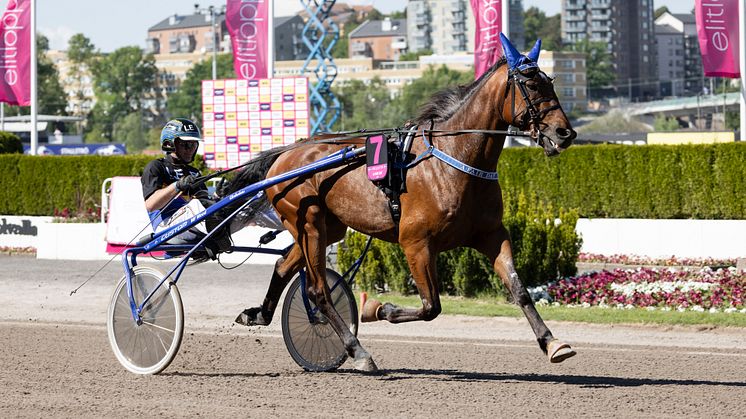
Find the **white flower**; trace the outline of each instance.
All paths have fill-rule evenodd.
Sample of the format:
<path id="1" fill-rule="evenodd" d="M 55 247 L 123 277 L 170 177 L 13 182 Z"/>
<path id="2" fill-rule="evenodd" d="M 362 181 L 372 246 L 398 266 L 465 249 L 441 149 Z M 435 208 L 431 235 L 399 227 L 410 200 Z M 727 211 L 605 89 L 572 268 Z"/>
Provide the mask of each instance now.
<path id="1" fill-rule="evenodd" d="M 631 304 L 627 304 L 627 305 L 623 307 L 628 310 L 636 308 L 635 307 L 635 306 Z"/>
<path id="2" fill-rule="evenodd" d="M 713 307 L 712 307 L 707 311 L 710 313 L 717 313 L 720 311 L 717 308 Z"/>
<path id="3" fill-rule="evenodd" d="M 734 307 L 730 307 L 723 310 L 724 313 L 733 313 L 738 311 L 739 310 Z"/>
<path id="4" fill-rule="evenodd" d="M 651 311 L 655 311 L 656 309 L 657 308 L 653 306 L 650 306 L 646 307 L 646 310 Z"/>
<path id="5" fill-rule="evenodd" d="M 679 312 L 683 312 L 686 311 L 686 308 L 680 305 L 680 306 L 677 307 L 677 311 Z"/>
<path id="6" fill-rule="evenodd" d="M 661 308 L 661 311 L 665 311 L 667 312 L 672 310 L 672 308 L 668 306 L 666 306 Z"/>
<path id="7" fill-rule="evenodd" d="M 549 304 L 548 300 L 544 298 L 540 298 L 536 303 L 537 306 L 548 306 Z"/>
<path id="8" fill-rule="evenodd" d="M 587 302 L 583 302 L 580 307 L 587 308 L 591 307 L 591 304 Z"/>
<path id="9" fill-rule="evenodd" d="M 698 305 L 695 305 L 691 307 L 691 311 L 699 312 L 703 312 L 705 311 L 704 308 Z"/>

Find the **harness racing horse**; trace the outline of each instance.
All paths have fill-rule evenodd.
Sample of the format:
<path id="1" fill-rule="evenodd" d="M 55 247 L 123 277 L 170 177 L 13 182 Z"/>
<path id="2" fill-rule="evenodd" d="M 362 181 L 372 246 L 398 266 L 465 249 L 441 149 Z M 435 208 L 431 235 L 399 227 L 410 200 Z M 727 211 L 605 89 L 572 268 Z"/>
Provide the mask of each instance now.
<path id="1" fill-rule="evenodd" d="M 276 265 L 267 294 L 261 307 L 246 309 L 236 321 L 248 325 L 269 325 L 282 292 L 291 278 L 305 265 L 307 272 L 307 295 L 328 319 L 341 340 L 356 369 L 375 372 L 377 366 L 334 308 L 326 280 L 325 248 L 343 238 L 348 227 L 376 238 L 401 245 L 422 302 L 422 307 L 414 309 L 368 299 L 361 310 L 361 321 L 387 320 L 392 323 L 435 319 L 441 311 L 436 266 L 437 254 L 460 246 L 472 247 L 488 257 L 497 273 L 530 323 L 541 349 L 552 362 L 560 362 L 576 354 L 569 345 L 556 339 L 542 320 L 514 267 L 509 233 L 502 223 L 503 205 L 500 186 L 494 174 L 509 125 L 532 132 L 535 141 L 542 145 L 547 156 L 554 156 L 570 146 L 576 135 L 560 105 L 550 78 L 537 67 L 540 39 L 528 55 L 522 55 L 501 35 L 505 56 L 473 83 L 437 93 L 421 110 L 415 122 L 423 140 L 412 145 L 411 154 L 420 157 L 410 164 L 406 174 L 406 191 L 400 196 L 401 214 L 398 225 L 393 219 L 388 198 L 366 176 L 365 159 L 358 159 L 347 165 L 307 175 L 267 188 L 266 195 L 295 239 L 295 245 Z M 343 148 L 351 141 L 328 141 L 334 136 L 325 136 L 268 151 L 240 173 L 227 191 L 233 191 L 269 176 L 274 176 L 311 163 Z"/>

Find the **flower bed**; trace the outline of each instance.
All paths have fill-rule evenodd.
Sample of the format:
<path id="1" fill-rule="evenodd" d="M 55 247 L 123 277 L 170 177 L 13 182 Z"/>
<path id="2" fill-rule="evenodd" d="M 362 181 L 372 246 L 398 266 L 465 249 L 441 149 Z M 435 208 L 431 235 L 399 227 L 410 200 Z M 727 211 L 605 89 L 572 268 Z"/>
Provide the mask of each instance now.
<path id="1" fill-rule="evenodd" d="M 532 288 L 530 291 L 535 300 L 541 304 L 552 303 L 562 305 L 612 307 L 621 308 L 639 308 L 686 311 L 737 312 L 746 313 L 746 273 L 733 268 L 713 270 L 709 268 L 676 270 L 670 268 L 666 269 L 639 268 L 634 270 L 626 270 L 600 271 L 558 281 L 543 287 Z"/>
<path id="2" fill-rule="evenodd" d="M 643 265 L 666 266 L 694 266 L 703 267 L 707 266 L 711 267 L 716 266 L 736 266 L 736 259 L 718 259 L 708 258 L 704 259 L 678 258 L 674 256 L 664 259 L 633 255 L 606 255 L 587 253 L 580 253 L 578 257 L 578 262 L 583 263 L 598 263 L 628 265 Z"/>

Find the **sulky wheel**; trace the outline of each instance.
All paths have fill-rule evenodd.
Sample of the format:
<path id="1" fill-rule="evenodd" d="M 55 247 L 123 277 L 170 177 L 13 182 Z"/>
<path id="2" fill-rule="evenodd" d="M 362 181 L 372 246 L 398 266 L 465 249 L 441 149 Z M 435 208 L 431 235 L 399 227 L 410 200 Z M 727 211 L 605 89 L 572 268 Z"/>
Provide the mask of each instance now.
<path id="1" fill-rule="evenodd" d="M 282 330 L 285 343 L 288 350 L 294 361 L 304 369 L 310 371 L 328 371 L 336 369 L 346 361 L 347 355 L 342 342 L 324 315 L 318 310 L 313 302 L 309 301 L 313 314 L 310 320 L 303 299 L 300 276 L 293 280 L 288 290 L 284 301 L 282 313 Z M 334 306 L 353 334 L 357 335 L 358 319 L 356 302 L 349 285 L 334 271 L 327 269 L 326 277 L 331 293 L 331 298 Z"/>
<path id="2" fill-rule="evenodd" d="M 183 334 L 184 316 L 181 298 L 177 286 L 166 281 L 159 287 L 141 313 L 141 324 L 133 319 L 127 288 L 127 280 L 124 276 L 116 287 L 109 306 L 107 320 L 108 337 L 112 348 L 119 362 L 129 371 L 136 374 L 157 374 L 166 368 L 174 358 L 179 349 Z M 135 303 L 140 304 L 158 285 L 164 275 L 155 268 L 136 266 L 132 280 Z"/>

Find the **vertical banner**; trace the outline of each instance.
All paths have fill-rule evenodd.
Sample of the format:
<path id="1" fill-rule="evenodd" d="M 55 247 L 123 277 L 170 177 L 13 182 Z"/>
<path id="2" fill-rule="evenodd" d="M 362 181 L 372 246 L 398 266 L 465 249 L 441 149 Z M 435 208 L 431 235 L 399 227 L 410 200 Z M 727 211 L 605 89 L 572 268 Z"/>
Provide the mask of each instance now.
<path id="1" fill-rule="evenodd" d="M 237 77 L 241 79 L 260 79 L 268 77 L 267 70 L 268 60 L 273 59 L 268 47 L 269 37 L 269 4 L 269 0 L 227 0 L 226 17 L 226 24 L 231 38 L 234 60 L 234 67 Z"/>
<path id="2" fill-rule="evenodd" d="M 705 77 L 721 77 L 736 78 L 740 77 L 739 64 L 739 4 L 742 0 L 695 0 L 695 10 L 697 30 Z"/>
<path id="3" fill-rule="evenodd" d="M 30 0 L 10 0 L 0 22 L 0 75 L 0 102 L 23 106 L 31 106 L 31 92 L 30 83 L 31 79 L 30 46 L 31 41 L 30 24 Z"/>
<path id="4" fill-rule="evenodd" d="M 479 78 L 482 74 L 494 64 L 502 54 L 502 49 L 499 37 L 501 31 L 502 19 L 502 0 L 470 0 L 472 9 L 475 17 L 475 41 L 474 56 L 475 78 Z"/>

